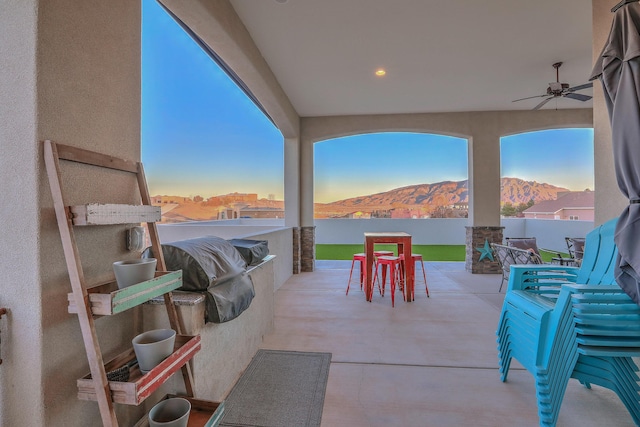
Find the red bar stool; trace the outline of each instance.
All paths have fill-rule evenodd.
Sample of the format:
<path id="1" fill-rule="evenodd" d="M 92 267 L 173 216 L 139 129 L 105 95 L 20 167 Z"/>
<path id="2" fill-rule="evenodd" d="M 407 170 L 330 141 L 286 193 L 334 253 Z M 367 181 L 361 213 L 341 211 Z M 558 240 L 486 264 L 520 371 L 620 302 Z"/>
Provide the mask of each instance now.
<path id="1" fill-rule="evenodd" d="M 377 258 L 377 265 L 382 266 L 382 287 L 378 284 L 382 297 L 384 293 L 386 281 L 386 270 L 388 265 L 391 291 L 392 308 L 394 306 L 396 282 L 400 282 L 400 273 L 401 267 L 400 262 L 400 258 L 395 256 L 381 256 Z M 374 283 L 378 278 L 378 270 L 376 265 Z"/>
<path id="2" fill-rule="evenodd" d="M 382 256 L 394 256 L 394 255 L 393 251 L 373 251 L 373 263 L 374 279 L 375 281 L 375 277 L 378 273 L 378 259 Z M 383 264 L 382 267 L 382 277 L 387 277 L 387 266 Z M 380 285 L 378 285 L 378 288 L 380 288 Z"/>
<path id="3" fill-rule="evenodd" d="M 373 252 L 374 258 L 374 264 L 373 268 L 377 273 L 378 265 L 378 258 L 382 256 L 394 256 L 394 251 L 381 250 L 379 251 L 375 251 Z M 387 277 L 386 276 L 387 265 L 383 265 L 383 277 Z"/>
<path id="4" fill-rule="evenodd" d="M 423 260 L 423 256 L 420 254 L 412 254 L 411 257 L 414 264 L 414 271 L 413 269 L 414 279 L 413 281 L 414 285 L 414 291 L 415 289 L 415 274 L 416 268 L 418 261 L 420 262 L 423 275 L 424 283 L 426 291 L 427 297 L 430 297 L 426 278 L 426 274 Z M 400 254 L 399 257 L 402 267 L 399 274 L 403 275 L 405 270 L 404 267 L 404 254 Z M 412 295 L 412 299 L 414 299 L 414 295 Z M 402 276 L 402 282 L 404 279 Z"/>
<path id="5" fill-rule="evenodd" d="M 351 280 L 355 262 L 360 262 L 360 287 L 362 291 L 364 280 L 364 276 L 366 261 L 366 255 L 363 253 L 358 253 L 353 255 L 352 263 L 351 268 L 348 284 L 346 291 L 346 295 L 348 295 Z"/>
<path id="6" fill-rule="evenodd" d="M 373 251 L 374 257 L 385 256 L 394 256 L 394 252 L 392 251 L 381 250 L 381 251 Z"/>

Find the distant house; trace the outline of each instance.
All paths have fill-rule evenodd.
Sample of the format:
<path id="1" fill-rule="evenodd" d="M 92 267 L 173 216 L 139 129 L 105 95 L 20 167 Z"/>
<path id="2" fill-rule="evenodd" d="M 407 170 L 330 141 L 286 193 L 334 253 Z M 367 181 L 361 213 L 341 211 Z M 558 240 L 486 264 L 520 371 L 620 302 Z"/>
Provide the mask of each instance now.
<path id="1" fill-rule="evenodd" d="M 258 199 L 257 193 L 239 193 L 235 192 L 224 195 L 214 196 L 207 199 L 205 203 L 210 206 L 216 206 L 231 205 L 235 203 L 244 203 L 248 204 L 252 203 L 256 203 Z"/>
<path id="2" fill-rule="evenodd" d="M 244 203 L 234 203 L 233 206 L 223 206 L 218 209 L 217 219 L 222 220 L 229 219 L 248 218 L 267 219 L 265 218 L 273 219 L 284 218 L 284 209 L 280 208 L 266 207 L 252 207 Z"/>
<path id="3" fill-rule="evenodd" d="M 356 212 L 352 212 L 348 214 L 344 217 L 354 219 L 369 219 L 371 218 L 371 214 L 367 212 L 357 211 Z"/>
<path id="4" fill-rule="evenodd" d="M 364 212 L 360 211 L 353 211 L 355 212 L 350 212 L 345 214 L 339 215 L 332 215 L 331 218 L 336 219 L 369 219 L 372 217 L 371 213 Z"/>
<path id="5" fill-rule="evenodd" d="M 580 192 L 559 192 L 556 200 L 548 200 L 538 202 L 523 212 L 525 218 L 550 219 L 573 220 L 583 220 L 594 221 L 594 191 L 582 191 Z"/>
<path id="6" fill-rule="evenodd" d="M 381 209 L 379 210 L 373 210 L 370 214 L 370 218 L 392 218 L 393 210 Z"/>
<path id="7" fill-rule="evenodd" d="M 284 218 L 285 214 L 284 209 L 280 208 L 264 207 L 243 207 L 237 211 L 239 218 L 258 218 L 262 219 L 269 218 Z"/>
<path id="8" fill-rule="evenodd" d="M 232 207 L 224 206 L 223 206 L 218 209 L 217 219 L 220 220 L 234 219 L 234 211 Z"/>
<path id="9" fill-rule="evenodd" d="M 164 196 L 155 196 L 151 197 L 151 202 L 153 205 L 172 204 L 176 204 L 187 203 L 192 201 L 189 197 L 175 196 Z"/>
<path id="10" fill-rule="evenodd" d="M 391 212 L 391 218 L 396 219 L 413 219 L 424 218 L 425 214 L 418 209 L 393 209 Z"/>

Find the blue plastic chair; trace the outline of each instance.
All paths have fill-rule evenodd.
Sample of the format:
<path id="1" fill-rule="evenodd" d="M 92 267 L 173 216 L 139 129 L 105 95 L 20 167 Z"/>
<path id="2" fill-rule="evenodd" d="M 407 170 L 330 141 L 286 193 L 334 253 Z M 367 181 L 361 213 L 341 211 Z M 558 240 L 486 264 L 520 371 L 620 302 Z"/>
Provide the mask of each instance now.
<path id="1" fill-rule="evenodd" d="M 640 355 L 640 308 L 615 283 L 613 273 L 617 252 L 613 239 L 616 221 L 612 220 L 587 234 L 583 261 L 580 268 L 554 265 L 513 265 L 497 331 L 499 363 L 502 381 L 506 381 L 511 359 L 515 358 L 534 376 L 540 426 L 555 426 L 569 378 L 575 378 L 589 388 L 592 383 L 611 389 L 618 395 L 629 411 L 635 424 L 640 426 L 640 389 L 636 366 L 631 358 Z"/>

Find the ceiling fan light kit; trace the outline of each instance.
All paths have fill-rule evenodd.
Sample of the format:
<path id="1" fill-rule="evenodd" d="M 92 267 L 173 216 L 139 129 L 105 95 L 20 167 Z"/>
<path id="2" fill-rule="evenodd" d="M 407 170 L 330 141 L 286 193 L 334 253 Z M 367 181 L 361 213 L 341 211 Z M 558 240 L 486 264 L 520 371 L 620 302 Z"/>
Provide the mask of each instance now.
<path id="1" fill-rule="evenodd" d="M 515 102 L 536 98 L 544 97 L 546 98 L 532 109 L 537 110 L 541 108 L 553 98 L 563 97 L 584 102 L 589 100 L 593 97 L 586 95 L 574 93 L 577 91 L 590 88 L 594 85 L 592 82 L 572 87 L 567 83 L 561 83 L 559 79 L 559 69 L 563 62 L 557 62 L 552 65 L 556 72 L 556 82 L 550 82 L 545 94 L 518 99 L 511 102 Z"/>

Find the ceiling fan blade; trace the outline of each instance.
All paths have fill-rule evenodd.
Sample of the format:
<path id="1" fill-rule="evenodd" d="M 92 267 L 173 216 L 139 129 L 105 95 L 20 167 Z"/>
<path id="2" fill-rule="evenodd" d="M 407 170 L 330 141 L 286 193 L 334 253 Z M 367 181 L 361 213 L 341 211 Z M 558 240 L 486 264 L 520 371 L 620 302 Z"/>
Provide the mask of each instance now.
<path id="1" fill-rule="evenodd" d="M 546 99 L 533 108 L 533 110 L 537 110 L 539 109 L 552 99 L 555 97 L 553 96 L 551 96 Z"/>
<path id="2" fill-rule="evenodd" d="M 573 92 L 589 88 L 593 87 L 593 82 L 589 82 L 589 83 L 584 84 L 566 89 L 568 90 L 566 91 Z"/>
<path id="3" fill-rule="evenodd" d="M 568 93 L 562 96 L 564 96 L 565 97 L 578 100 L 583 102 L 586 101 L 590 100 L 592 97 L 586 95 L 574 93 Z"/>
<path id="4" fill-rule="evenodd" d="M 542 94 L 544 95 L 539 95 L 523 98 L 517 99 L 511 102 L 515 102 L 530 99 L 542 97 L 548 96 L 548 94 Z"/>

